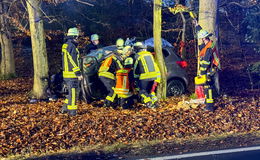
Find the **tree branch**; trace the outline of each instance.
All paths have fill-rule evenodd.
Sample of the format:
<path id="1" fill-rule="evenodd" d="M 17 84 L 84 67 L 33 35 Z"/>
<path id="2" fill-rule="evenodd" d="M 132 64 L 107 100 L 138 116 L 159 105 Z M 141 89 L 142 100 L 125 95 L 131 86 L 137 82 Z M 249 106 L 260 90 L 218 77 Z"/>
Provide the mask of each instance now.
<path id="1" fill-rule="evenodd" d="M 177 29 L 172 29 L 162 30 L 162 32 L 176 32 L 183 31 L 183 29 L 181 28 L 175 28 Z"/>

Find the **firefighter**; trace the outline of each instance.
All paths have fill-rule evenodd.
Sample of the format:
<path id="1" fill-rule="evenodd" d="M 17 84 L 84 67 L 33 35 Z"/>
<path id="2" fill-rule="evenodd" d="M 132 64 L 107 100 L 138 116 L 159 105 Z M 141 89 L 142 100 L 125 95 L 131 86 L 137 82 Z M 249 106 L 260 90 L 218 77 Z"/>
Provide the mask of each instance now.
<path id="1" fill-rule="evenodd" d="M 76 101 L 78 99 L 78 95 L 79 89 L 78 91 L 79 85 L 79 81 L 83 79 L 79 66 L 79 52 L 77 46 L 78 44 L 78 40 L 79 32 L 77 28 L 70 28 L 65 39 L 66 41 L 62 46 L 62 53 L 63 77 L 66 84 L 68 88 L 68 94 L 66 98 L 65 103 L 61 109 L 62 114 L 63 113 L 67 113 L 72 116 L 76 115 L 77 108 Z"/>
<path id="2" fill-rule="evenodd" d="M 119 99 L 120 105 L 121 106 L 125 109 L 130 108 L 134 103 L 132 98 L 133 92 L 133 84 L 134 80 L 133 73 L 133 63 L 134 61 L 132 57 L 131 56 L 132 52 L 132 48 L 131 46 L 127 46 L 123 48 L 123 54 L 121 55 L 123 60 L 123 64 L 122 62 L 123 68 L 116 71 L 116 83 L 115 92 L 117 95 Z"/>
<path id="3" fill-rule="evenodd" d="M 134 78 L 137 80 L 139 89 L 139 95 L 141 99 L 142 103 L 143 103 L 149 108 L 155 108 L 156 106 L 155 104 L 157 100 L 157 96 L 151 94 L 151 91 L 154 86 L 154 83 L 156 79 L 159 83 L 160 76 L 160 72 L 158 67 L 155 62 L 152 54 L 146 50 L 146 46 L 141 42 L 136 42 L 134 45 L 137 54 L 136 54 L 134 66 Z"/>
<path id="4" fill-rule="evenodd" d="M 123 68 L 123 67 L 120 60 L 121 59 L 119 54 L 116 52 L 111 56 L 105 59 L 102 63 L 100 67 L 98 72 L 98 76 L 105 86 L 108 92 L 108 94 L 104 102 L 104 107 L 108 107 L 113 106 L 115 101 L 116 95 L 114 91 L 114 90 L 116 83 L 116 71 L 119 69 Z"/>
<path id="5" fill-rule="evenodd" d="M 95 50 L 102 47 L 100 44 L 99 38 L 98 34 L 92 34 L 91 37 L 91 43 L 86 47 L 85 54 L 89 54 L 92 50 Z"/>
<path id="6" fill-rule="evenodd" d="M 198 75 L 201 77 L 205 77 L 205 83 L 203 84 L 204 92 L 206 96 L 205 98 L 206 110 L 213 111 L 215 110 L 214 105 L 213 89 L 214 85 L 214 76 L 220 68 L 220 65 L 218 55 L 217 55 L 215 43 L 208 37 L 213 36 L 205 30 L 201 28 L 201 26 L 196 23 L 196 28 L 198 39 L 199 39 L 203 42 L 199 46 L 200 53 L 199 54 L 199 59 L 200 57 L 199 64 L 199 71 Z"/>

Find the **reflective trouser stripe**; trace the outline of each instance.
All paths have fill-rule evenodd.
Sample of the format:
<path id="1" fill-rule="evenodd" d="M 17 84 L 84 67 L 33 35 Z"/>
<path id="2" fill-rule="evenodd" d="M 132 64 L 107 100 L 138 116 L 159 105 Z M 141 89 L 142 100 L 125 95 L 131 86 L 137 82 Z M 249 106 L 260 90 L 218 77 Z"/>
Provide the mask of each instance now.
<path id="1" fill-rule="evenodd" d="M 155 96 L 155 92 L 152 92 L 151 95 L 152 102 L 153 104 L 158 101 L 158 99 L 156 95 Z"/>
<path id="2" fill-rule="evenodd" d="M 206 102 L 205 100 L 206 104 L 213 103 L 214 103 L 214 99 L 213 98 L 211 86 L 205 86 L 206 91 L 205 89 L 206 93 L 205 91 L 206 95 Z"/>
<path id="3" fill-rule="evenodd" d="M 151 98 L 146 96 L 147 95 L 141 94 L 141 97 L 143 97 L 143 101 L 144 103 L 151 102 L 152 102 L 152 99 Z"/>
<path id="4" fill-rule="evenodd" d="M 212 95 L 212 89 L 208 89 L 208 95 L 206 99 L 206 103 L 214 103 L 214 101 Z"/>
<path id="5" fill-rule="evenodd" d="M 79 88 L 78 80 L 74 78 L 72 79 L 66 79 L 64 80 L 68 87 L 68 94 L 66 98 L 65 103 L 67 106 L 68 110 L 77 110 L 76 100 L 78 99 L 78 86 Z"/>
<path id="6" fill-rule="evenodd" d="M 106 99 L 112 102 L 114 102 L 114 100 L 116 96 L 116 94 L 114 92 L 112 96 L 107 96 Z"/>
<path id="7" fill-rule="evenodd" d="M 76 99 L 76 95 L 75 88 L 72 88 L 71 91 L 71 103 L 72 104 L 68 105 L 68 109 L 71 110 L 76 110 L 77 109 L 77 105 L 75 103 Z"/>
<path id="8" fill-rule="evenodd" d="M 68 104 L 69 100 L 67 99 L 65 99 L 64 103 L 67 104 Z"/>

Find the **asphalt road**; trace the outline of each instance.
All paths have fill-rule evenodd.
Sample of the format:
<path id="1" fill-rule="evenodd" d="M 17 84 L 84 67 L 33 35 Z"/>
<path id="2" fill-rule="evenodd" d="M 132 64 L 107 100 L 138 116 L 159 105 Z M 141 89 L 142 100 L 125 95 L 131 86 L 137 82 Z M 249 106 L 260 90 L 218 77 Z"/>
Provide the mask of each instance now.
<path id="1" fill-rule="evenodd" d="M 143 160 L 260 160 L 260 146 L 254 146 L 256 147 L 251 147 L 239 148 L 222 150 L 212 151 L 195 153 L 191 153 L 179 155 L 172 155 L 159 157 L 143 158 Z"/>

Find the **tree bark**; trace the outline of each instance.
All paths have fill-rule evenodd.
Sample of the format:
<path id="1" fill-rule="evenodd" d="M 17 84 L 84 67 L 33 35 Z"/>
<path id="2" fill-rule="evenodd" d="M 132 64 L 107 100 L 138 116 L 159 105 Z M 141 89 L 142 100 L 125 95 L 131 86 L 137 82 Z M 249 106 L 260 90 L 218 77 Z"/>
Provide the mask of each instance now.
<path id="1" fill-rule="evenodd" d="M 45 38 L 43 24 L 43 20 L 41 19 L 42 15 L 40 9 L 40 0 L 27 0 L 26 2 L 29 16 L 30 30 L 31 34 L 32 50 L 33 57 L 34 77 L 34 82 L 33 86 L 32 95 L 34 98 L 41 99 L 46 98 L 45 92 L 48 85 L 48 80 L 47 82 L 48 74 L 48 65 L 47 54 Z"/>
<path id="2" fill-rule="evenodd" d="M 1 66 L 0 72 L 1 78 L 6 79 L 11 78 L 15 76 L 15 62 L 14 57 L 13 46 L 11 38 L 11 34 L 9 30 L 9 23 L 5 17 L 4 18 L 4 14 L 6 14 L 7 8 L 3 2 L 1 2 L 0 5 L 0 13 L 3 13 L 1 14 L 0 15 L 0 37 L 1 59 L 1 63 L 0 68 Z"/>
<path id="3" fill-rule="evenodd" d="M 199 3 L 199 19 L 198 23 L 200 24 L 202 28 L 208 31 L 208 32 L 213 34 L 213 40 L 217 43 L 218 38 L 218 34 L 217 19 L 218 0 L 200 0 Z"/>
<path id="4" fill-rule="evenodd" d="M 154 0 L 154 7 L 153 28 L 154 42 L 154 46 L 156 55 L 156 61 L 160 70 L 161 74 L 161 82 L 158 87 L 157 91 L 157 95 L 159 99 L 164 99 L 166 98 L 167 80 L 167 76 L 166 78 L 167 73 L 163 55 L 162 51 L 162 47 L 161 30 L 161 25 L 162 19 L 161 10 L 162 0 Z"/>

